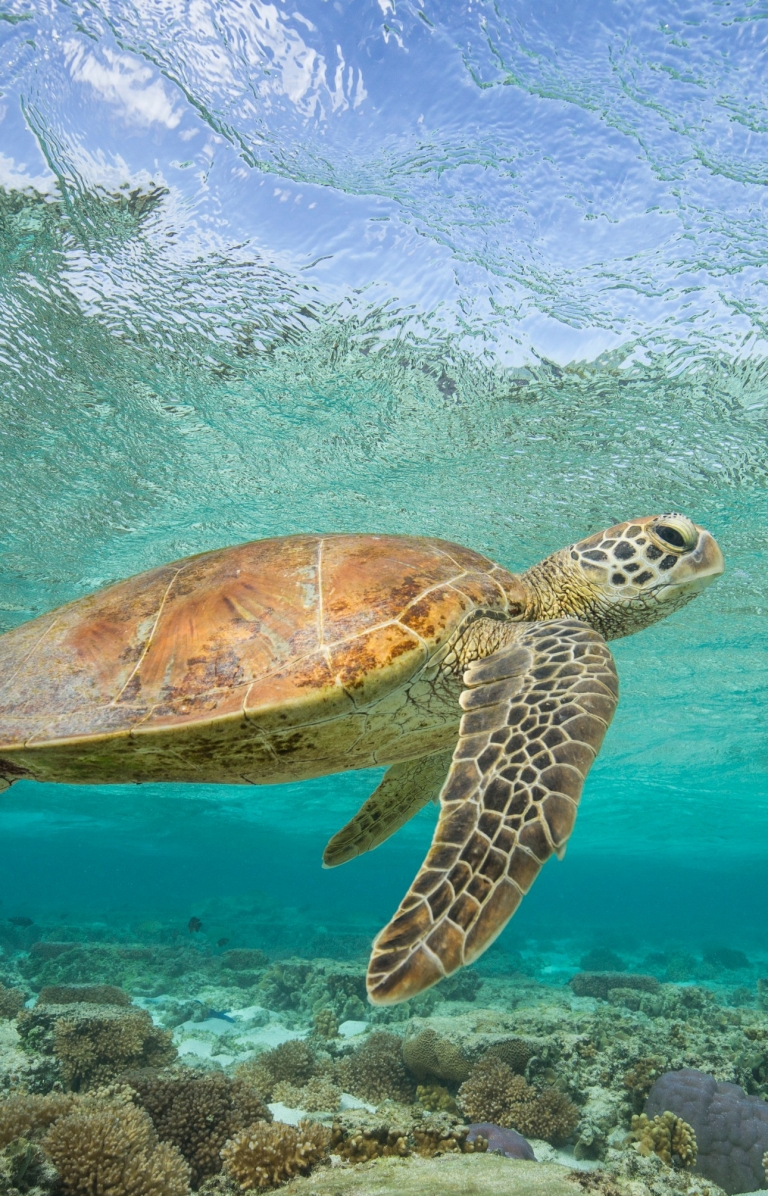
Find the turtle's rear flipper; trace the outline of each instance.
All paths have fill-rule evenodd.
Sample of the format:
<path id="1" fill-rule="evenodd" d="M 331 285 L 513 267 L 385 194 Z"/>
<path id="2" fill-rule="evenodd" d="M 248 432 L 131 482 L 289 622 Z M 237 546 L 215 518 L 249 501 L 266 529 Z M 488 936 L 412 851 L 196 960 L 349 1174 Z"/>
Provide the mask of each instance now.
<path id="1" fill-rule="evenodd" d="M 561 854 L 574 823 L 584 780 L 601 744 L 618 699 L 618 683 L 610 651 L 599 634 L 578 620 L 563 619 L 510 627 L 511 643 L 490 657 L 472 664 L 465 673 L 460 736 L 441 797 L 441 813 L 428 856 L 391 922 L 375 939 L 367 976 L 369 999 L 375 1004 L 394 1004 L 411 997 L 478 957 L 501 932 L 551 853 Z"/>
<path id="2" fill-rule="evenodd" d="M 353 818 L 329 840 L 323 855 L 323 865 L 328 868 L 337 866 L 380 845 L 430 801 L 438 798 L 451 765 L 452 752 L 447 751 L 396 764 L 390 767 L 379 785 Z"/>

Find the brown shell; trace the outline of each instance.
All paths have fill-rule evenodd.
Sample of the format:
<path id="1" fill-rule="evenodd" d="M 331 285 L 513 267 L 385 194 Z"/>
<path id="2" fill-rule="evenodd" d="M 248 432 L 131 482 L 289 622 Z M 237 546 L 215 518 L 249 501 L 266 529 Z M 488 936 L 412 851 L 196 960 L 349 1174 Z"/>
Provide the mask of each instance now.
<path id="1" fill-rule="evenodd" d="M 521 596 L 518 580 L 482 555 L 444 541 L 407 537 L 350 535 L 346 536 L 295 536 L 253 542 L 204 554 L 140 574 L 30 622 L 0 637 L 0 748 L 4 764 L 48 745 L 166 731 L 245 717 L 261 725 L 294 726 L 355 711 L 405 683 L 446 640 L 474 607 L 505 612 Z"/>

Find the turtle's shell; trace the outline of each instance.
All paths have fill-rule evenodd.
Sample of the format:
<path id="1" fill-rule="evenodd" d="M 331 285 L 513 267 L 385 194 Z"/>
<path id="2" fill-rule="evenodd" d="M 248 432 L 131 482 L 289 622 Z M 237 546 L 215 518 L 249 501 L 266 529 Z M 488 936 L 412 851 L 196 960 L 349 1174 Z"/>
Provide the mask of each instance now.
<path id="1" fill-rule="evenodd" d="M 152 737 L 183 730 L 186 743 L 194 729 L 237 720 L 264 733 L 356 711 L 409 681 L 474 608 L 504 613 L 522 598 L 520 581 L 485 557 L 452 543 L 422 538 L 348 535 L 279 537 L 210 552 L 143 573 L 40 617 L 0 637 L 0 773 L 10 777 L 15 766 L 28 775 L 43 776 L 33 760 L 58 747 L 79 745 L 80 755 L 106 738 L 141 738 L 147 751 Z"/>

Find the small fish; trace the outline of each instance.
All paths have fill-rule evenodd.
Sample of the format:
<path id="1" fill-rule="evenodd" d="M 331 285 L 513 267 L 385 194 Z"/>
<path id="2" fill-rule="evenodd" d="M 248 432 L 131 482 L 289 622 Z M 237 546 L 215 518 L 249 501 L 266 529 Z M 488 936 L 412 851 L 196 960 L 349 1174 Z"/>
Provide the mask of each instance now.
<path id="1" fill-rule="evenodd" d="M 194 916 L 188 921 L 188 928 L 191 933 L 197 933 L 202 930 L 203 924 L 201 920 L 198 917 Z"/>
<path id="2" fill-rule="evenodd" d="M 226 937 L 221 937 L 223 938 L 218 939 L 216 945 L 219 947 L 223 947 L 229 943 L 230 939 Z"/>
<path id="3" fill-rule="evenodd" d="M 223 1011 L 217 1011 L 209 1008 L 208 1017 L 223 1020 L 232 1024 L 235 1024 L 235 1019 L 227 1013 Z"/>
<path id="4" fill-rule="evenodd" d="M 19 927 L 28 927 L 34 924 L 31 918 L 23 916 L 15 916 L 7 919 L 8 922 L 13 925 Z"/>

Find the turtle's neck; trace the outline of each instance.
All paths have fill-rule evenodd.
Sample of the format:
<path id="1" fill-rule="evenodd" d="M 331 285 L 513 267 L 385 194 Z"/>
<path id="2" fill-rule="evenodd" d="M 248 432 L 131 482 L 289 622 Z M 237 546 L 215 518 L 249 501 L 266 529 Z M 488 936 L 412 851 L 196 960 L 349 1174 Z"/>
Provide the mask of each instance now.
<path id="1" fill-rule="evenodd" d="M 581 571 L 573 566 L 568 549 L 561 549 L 526 571 L 519 577 L 525 588 L 528 599 L 524 617 L 526 621 L 550 620 L 568 616 L 578 618 L 599 629 L 599 610 L 596 606 L 595 595 L 587 584 Z"/>

